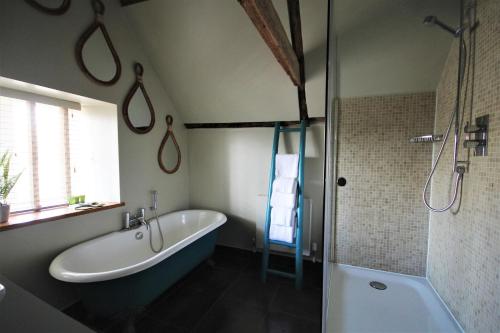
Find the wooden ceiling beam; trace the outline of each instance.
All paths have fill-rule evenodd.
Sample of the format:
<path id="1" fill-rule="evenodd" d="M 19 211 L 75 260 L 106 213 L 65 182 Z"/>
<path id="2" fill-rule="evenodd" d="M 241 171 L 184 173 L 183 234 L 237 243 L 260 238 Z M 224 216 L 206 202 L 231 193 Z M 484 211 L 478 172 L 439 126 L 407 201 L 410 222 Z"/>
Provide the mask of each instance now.
<path id="1" fill-rule="evenodd" d="M 217 123 L 188 123 L 184 124 L 187 129 L 195 129 L 218 128 L 255 128 L 262 127 L 273 128 L 277 122 L 271 121 L 265 121 L 263 122 L 239 122 Z M 308 119 L 308 124 L 323 123 L 325 122 L 325 117 L 312 117 Z M 300 121 L 280 121 L 280 126 L 289 126 L 300 125 Z"/>
<path id="2" fill-rule="evenodd" d="M 299 62 L 286 33 L 286 32 L 274 7 L 271 0 L 238 0 L 242 7 L 243 7 L 260 34 L 278 61 L 296 86 L 301 86 L 300 73 L 300 67 Z"/>
<path id="3" fill-rule="evenodd" d="M 300 83 L 297 87 L 300 118 L 302 120 L 308 120 L 308 115 L 305 90 L 305 68 L 303 46 L 299 0 L 287 0 L 288 10 L 292 45 L 299 64 L 299 73 Z"/>
<path id="4" fill-rule="evenodd" d="M 148 0 L 120 0 L 120 2 L 123 7 L 126 6 L 132 5 L 138 3 L 143 2 Z"/>

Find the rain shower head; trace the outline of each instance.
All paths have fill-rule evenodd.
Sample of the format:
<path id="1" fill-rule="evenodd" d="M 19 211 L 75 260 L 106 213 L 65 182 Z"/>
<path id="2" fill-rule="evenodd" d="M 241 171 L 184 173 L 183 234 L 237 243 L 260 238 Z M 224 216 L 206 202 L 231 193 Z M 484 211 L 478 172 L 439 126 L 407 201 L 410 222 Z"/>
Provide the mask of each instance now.
<path id="1" fill-rule="evenodd" d="M 436 25 L 450 33 L 455 37 L 456 37 L 460 36 L 464 28 L 460 27 L 455 29 L 446 24 L 441 21 L 435 16 L 428 16 L 424 18 L 423 24 L 428 26 L 432 26 Z"/>

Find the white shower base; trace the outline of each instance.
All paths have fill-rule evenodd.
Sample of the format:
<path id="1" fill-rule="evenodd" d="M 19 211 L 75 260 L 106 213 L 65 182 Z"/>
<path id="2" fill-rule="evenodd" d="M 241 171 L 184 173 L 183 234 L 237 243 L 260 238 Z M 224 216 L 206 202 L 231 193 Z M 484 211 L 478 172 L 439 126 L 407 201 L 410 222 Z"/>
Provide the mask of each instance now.
<path id="1" fill-rule="evenodd" d="M 463 332 L 429 283 L 425 278 L 411 276 L 331 263 L 327 328 L 327 332 L 338 333 L 377 332 L 384 333 L 395 332 L 399 333 L 408 332 Z M 368 284 L 372 281 L 378 281 L 387 285 L 387 289 L 383 290 L 374 289 Z"/>

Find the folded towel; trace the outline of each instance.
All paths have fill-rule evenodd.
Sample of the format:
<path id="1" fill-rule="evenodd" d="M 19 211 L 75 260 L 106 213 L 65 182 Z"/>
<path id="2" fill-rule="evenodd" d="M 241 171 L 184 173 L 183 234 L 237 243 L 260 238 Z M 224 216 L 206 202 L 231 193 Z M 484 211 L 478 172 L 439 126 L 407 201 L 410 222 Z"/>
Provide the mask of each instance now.
<path id="1" fill-rule="evenodd" d="M 271 207 L 279 207 L 295 209 L 296 207 L 296 194 L 292 194 L 276 192 L 272 192 L 271 199 Z"/>
<path id="2" fill-rule="evenodd" d="M 295 209 L 279 207 L 275 207 L 271 209 L 271 224 L 276 225 L 286 226 L 288 227 L 293 226 L 296 218 L 296 213 Z"/>
<path id="3" fill-rule="evenodd" d="M 276 178 L 273 183 L 273 192 L 277 192 L 295 194 L 297 189 L 297 180 L 294 178 L 279 177 L 281 178 Z"/>
<path id="4" fill-rule="evenodd" d="M 269 238 L 273 240 L 276 240 L 285 242 L 289 243 L 293 243 L 295 234 L 295 226 L 291 227 L 276 225 L 271 224 Z"/>
<path id="5" fill-rule="evenodd" d="M 284 177 L 291 178 L 298 178 L 298 170 L 299 154 L 277 154 L 275 161 L 275 174 L 276 178 Z"/>

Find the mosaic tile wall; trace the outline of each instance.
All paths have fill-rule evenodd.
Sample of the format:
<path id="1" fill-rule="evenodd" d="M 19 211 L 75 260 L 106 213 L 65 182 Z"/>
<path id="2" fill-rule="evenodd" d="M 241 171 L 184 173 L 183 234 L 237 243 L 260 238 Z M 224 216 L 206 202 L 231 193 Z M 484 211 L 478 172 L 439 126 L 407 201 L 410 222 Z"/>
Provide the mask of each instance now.
<path id="1" fill-rule="evenodd" d="M 408 140 L 414 136 L 432 133 L 434 124 L 435 100 L 435 93 L 415 93 L 417 94 L 343 98 L 340 103 L 338 162 L 338 176 L 347 178 L 347 186 L 338 188 L 337 215 L 334 256 L 336 262 L 395 272 L 425 276 L 426 263 L 429 215 L 422 203 L 420 196 L 425 179 L 431 165 L 432 151 L 432 144 L 410 144 Z"/>
<path id="2" fill-rule="evenodd" d="M 447 213 L 431 213 L 430 220 L 428 270 L 429 279 L 463 327 L 468 332 L 500 332 L 500 140 L 500 0 L 478 0 L 478 17 L 480 24 L 476 33 L 476 45 L 474 91 L 472 108 L 467 111 L 466 120 L 471 109 L 473 119 L 480 115 L 490 114 L 490 132 L 489 155 L 485 157 L 470 157 L 470 170 L 465 176 L 462 202 L 458 214 Z M 436 132 L 443 132 L 449 119 L 455 97 L 457 58 L 457 43 L 452 46 L 437 92 Z M 432 183 L 432 204 L 439 206 L 445 204 L 449 197 L 450 183 L 450 168 L 452 149 L 448 149 Z M 467 151 L 460 147 L 460 160 L 467 160 Z M 468 102 L 471 97 L 469 88 Z"/>

